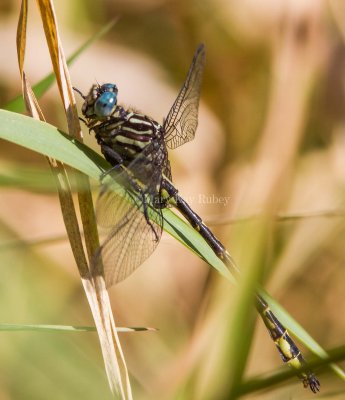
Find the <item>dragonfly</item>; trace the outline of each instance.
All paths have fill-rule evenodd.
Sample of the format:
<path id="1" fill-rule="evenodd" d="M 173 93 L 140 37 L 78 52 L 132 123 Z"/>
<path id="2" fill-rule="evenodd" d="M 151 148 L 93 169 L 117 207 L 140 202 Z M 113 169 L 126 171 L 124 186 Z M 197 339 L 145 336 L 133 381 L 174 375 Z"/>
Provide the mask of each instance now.
<path id="1" fill-rule="evenodd" d="M 150 256 L 157 246 L 161 237 L 164 222 L 162 209 L 173 206 L 182 214 L 193 228 L 200 234 L 216 255 L 229 269 L 238 274 L 238 268 L 227 250 L 189 205 L 179 194 L 173 183 L 167 148 L 174 149 L 194 139 L 198 123 L 198 112 L 202 78 L 205 62 L 205 48 L 203 44 L 198 46 L 184 82 L 177 97 L 162 124 L 132 108 L 126 108 L 118 104 L 118 88 L 114 83 L 94 84 L 85 96 L 79 89 L 73 88 L 85 99 L 82 107 L 83 121 L 95 137 L 105 158 L 112 167 L 103 173 L 101 180 L 102 184 L 96 205 L 97 222 L 105 238 L 94 256 L 92 264 L 94 268 L 102 263 L 106 283 L 108 287 L 125 279 L 131 274 Z M 321 385 L 314 373 L 309 369 L 303 356 L 287 330 L 274 314 L 263 297 L 256 293 L 256 308 L 278 350 L 283 361 L 293 368 L 305 387 L 309 387 L 315 393 L 319 391 Z"/>

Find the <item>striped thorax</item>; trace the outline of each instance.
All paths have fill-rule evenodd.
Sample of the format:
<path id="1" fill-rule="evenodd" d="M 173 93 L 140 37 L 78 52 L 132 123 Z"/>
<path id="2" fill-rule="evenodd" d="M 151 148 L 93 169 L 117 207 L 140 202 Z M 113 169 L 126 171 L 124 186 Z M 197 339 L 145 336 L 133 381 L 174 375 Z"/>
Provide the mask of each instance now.
<path id="1" fill-rule="evenodd" d="M 144 115 L 132 112 L 127 112 L 120 106 L 118 106 L 116 111 L 110 119 L 93 128 L 95 132 L 97 141 L 110 147 L 122 156 L 124 164 L 127 165 L 137 157 L 152 140 L 163 138 L 161 125 L 155 121 Z"/>

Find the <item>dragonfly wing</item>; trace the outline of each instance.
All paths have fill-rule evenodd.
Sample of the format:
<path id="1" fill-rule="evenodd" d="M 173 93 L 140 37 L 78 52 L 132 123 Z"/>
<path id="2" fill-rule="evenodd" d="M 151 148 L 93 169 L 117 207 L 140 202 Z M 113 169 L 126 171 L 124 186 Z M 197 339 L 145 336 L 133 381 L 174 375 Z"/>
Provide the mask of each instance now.
<path id="1" fill-rule="evenodd" d="M 162 233 L 162 229 L 163 219 L 161 210 L 153 208 L 150 203 L 147 195 L 145 201 L 138 195 L 125 190 L 121 193 L 119 191 L 115 192 L 109 188 L 103 186 L 96 205 L 96 214 L 101 234 L 105 234 L 105 239 L 96 253 L 93 260 L 93 268 L 98 267 L 101 262 L 103 263 L 105 279 L 107 287 L 123 280 L 135 271 L 151 254 L 157 246 Z M 143 212 L 144 206 L 144 202 L 155 222 L 148 223 Z"/>
<path id="2" fill-rule="evenodd" d="M 168 147 L 173 149 L 186 143 L 194 138 L 198 122 L 198 113 L 199 101 L 202 77 L 205 61 L 205 48 L 203 44 L 200 44 L 197 49 L 188 72 L 186 79 L 163 125 L 165 136 L 165 141 Z"/>

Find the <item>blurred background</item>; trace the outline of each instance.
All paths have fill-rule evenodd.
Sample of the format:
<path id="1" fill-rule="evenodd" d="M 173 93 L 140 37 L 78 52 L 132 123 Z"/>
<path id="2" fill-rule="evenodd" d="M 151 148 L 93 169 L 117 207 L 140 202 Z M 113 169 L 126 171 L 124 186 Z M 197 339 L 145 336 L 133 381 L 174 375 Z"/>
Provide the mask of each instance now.
<path id="1" fill-rule="evenodd" d="M 174 182 L 181 194 L 203 218 L 225 244 L 239 265 L 246 269 L 246 255 L 259 249 L 264 286 L 324 348 L 329 349 L 344 344 L 345 327 L 344 265 L 345 111 L 345 47 L 345 7 L 342 1 L 299 0 L 190 1 L 170 0 L 60 1 L 55 4 L 65 55 L 69 55 L 113 18 L 119 17 L 117 24 L 107 35 L 87 49 L 70 68 L 73 85 L 85 93 L 93 83 L 115 82 L 119 89 L 119 103 L 132 106 L 161 122 L 168 112 L 183 82 L 197 45 L 205 42 L 207 58 L 203 81 L 198 131 L 195 140 L 170 153 Z M 159 328 L 158 332 L 120 334 L 132 381 L 135 399 L 227 399 L 232 359 L 226 359 L 228 345 L 237 345 L 228 327 L 232 312 L 236 308 L 235 289 L 201 260 L 168 235 L 164 234 L 157 250 L 131 277 L 110 290 L 115 319 L 118 326 L 149 326 Z M 0 323 L 26 324 L 94 325 L 66 236 L 57 195 L 54 189 L 35 190 L 16 187 L 9 181 L 0 187 Z M 95 333 L 0 332 L 0 399 L 110 399 L 97 337 Z M 20 1 L 2 0 L 0 7 L 0 106 L 4 106 L 21 92 L 16 53 L 15 38 Z M 31 83 L 36 83 L 52 70 L 39 15 L 33 2 L 29 11 L 28 42 L 25 69 Z M 281 361 L 260 319 L 257 324 L 244 377 L 267 373 L 280 367 Z M 0 167 L 1 171 L 50 172 L 44 157 L 5 142 L 0 143 Z M 296 378 L 285 384 L 246 396 L 255 399 L 312 398 Z M 55 85 L 39 101 L 48 122 L 66 131 L 65 117 Z M 328 370 L 321 374 L 323 398 L 344 398 L 344 383 Z M 261 213 L 270 216 L 269 228 L 262 232 L 242 225 Z M 85 143 L 97 150 L 94 138 L 85 131 Z"/>

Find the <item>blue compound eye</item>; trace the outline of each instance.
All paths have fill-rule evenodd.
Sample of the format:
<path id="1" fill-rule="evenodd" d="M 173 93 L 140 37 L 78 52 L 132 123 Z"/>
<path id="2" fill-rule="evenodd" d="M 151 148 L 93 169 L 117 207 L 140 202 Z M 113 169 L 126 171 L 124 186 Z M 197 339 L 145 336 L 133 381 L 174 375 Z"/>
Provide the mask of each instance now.
<path id="1" fill-rule="evenodd" d="M 110 115 L 114 110 L 117 104 L 117 94 L 118 93 L 107 91 L 103 93 L 102 93 L 98 99 L 96 101 L 94 105 L 94 110 L 95 114 L 99 117 L 105 117 Z"/>

